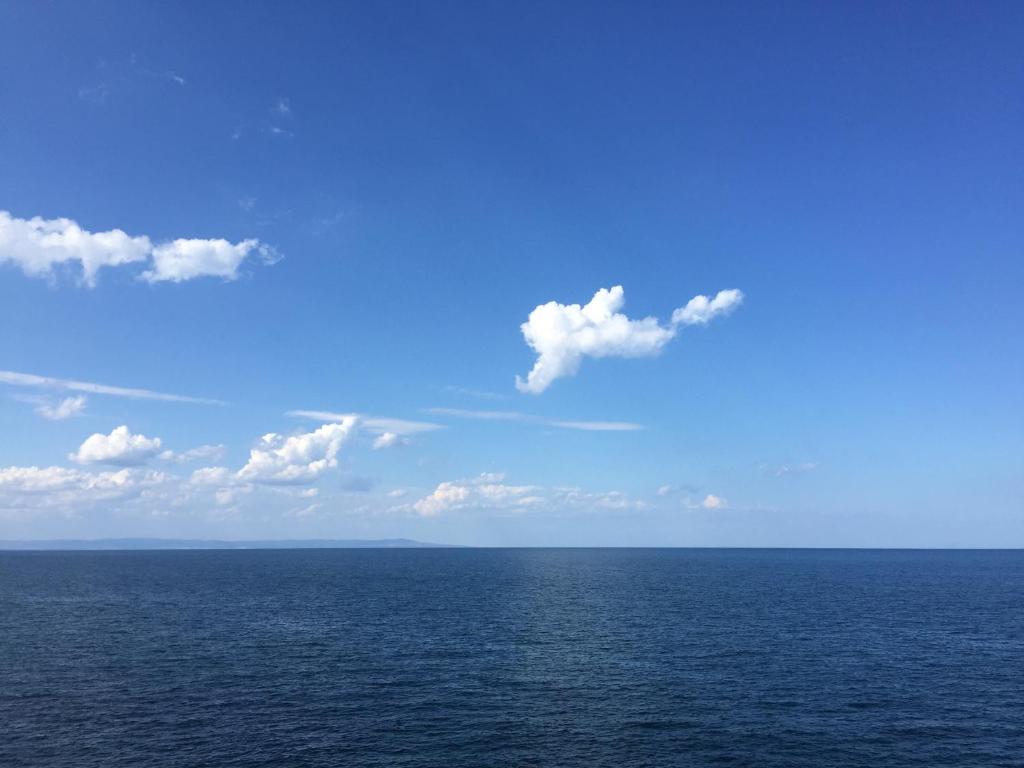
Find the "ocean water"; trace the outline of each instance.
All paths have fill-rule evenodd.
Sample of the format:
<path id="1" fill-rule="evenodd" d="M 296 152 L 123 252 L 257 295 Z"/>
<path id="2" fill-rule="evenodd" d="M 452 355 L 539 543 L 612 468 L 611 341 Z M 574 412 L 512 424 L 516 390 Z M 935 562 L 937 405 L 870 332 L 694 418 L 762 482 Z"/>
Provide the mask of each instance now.
<path id="1" fill-rule="evenodd" d="M 438 550 L 349 550 L 0 553 L 0 766 L 446 766 L 1024 766 L 1024 552 L 733 550 Z"/>

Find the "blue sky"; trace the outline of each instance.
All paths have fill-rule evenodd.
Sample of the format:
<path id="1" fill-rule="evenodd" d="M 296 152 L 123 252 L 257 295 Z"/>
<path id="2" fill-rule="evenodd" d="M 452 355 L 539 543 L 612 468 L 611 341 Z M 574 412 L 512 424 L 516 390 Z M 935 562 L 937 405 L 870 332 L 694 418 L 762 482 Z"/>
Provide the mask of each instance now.
<path id="1" fill-rule="evenodd" d="M 1024 278 L 1024 68 L 1020 55 L 1024 7 L 1013 3 L 700 5 L 563 3 L 158 4 L 2 3 L 0 11 L 0 421 L 0 538 L 135 536 L 282 538 L 395 536 L 484 545 L 1024 546 Z M 527 380 L 540 354 L 546 374 Z"/>

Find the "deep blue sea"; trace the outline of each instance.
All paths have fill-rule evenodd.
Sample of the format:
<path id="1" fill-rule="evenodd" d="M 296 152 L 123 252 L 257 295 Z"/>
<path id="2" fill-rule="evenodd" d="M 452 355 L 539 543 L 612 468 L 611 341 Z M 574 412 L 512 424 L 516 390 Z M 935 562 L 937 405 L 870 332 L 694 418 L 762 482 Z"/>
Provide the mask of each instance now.
<path id="1" fill-rule="evenodd" d="M 19 766 L 445 766 L 930 766 L 1024 766 L 1024 552 L 783 550 L 418 549 L 365 550 L 0 552 L 0 767 Z"/>

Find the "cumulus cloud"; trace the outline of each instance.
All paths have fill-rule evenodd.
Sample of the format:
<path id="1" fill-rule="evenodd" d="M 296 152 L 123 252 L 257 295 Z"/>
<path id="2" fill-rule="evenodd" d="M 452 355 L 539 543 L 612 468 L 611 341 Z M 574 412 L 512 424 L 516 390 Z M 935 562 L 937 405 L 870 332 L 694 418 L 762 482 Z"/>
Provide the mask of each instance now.
<path id="1" fill-rule="evenodd" d="M 36 413 L 45 418 L 54 421 L 67 419 L 79 414 L 85 409 L 87 400 L 85 396 L 72 396 L 61 400 L 56 403 L 40 402 L 35 409 Z"/>
<path id="2" fill-rule="evenodd" d="M 99 268 L 146 261 L 152 249 L 152 244 L 147 236 L 132 237 L 119 229 L 93 233 L 83 229 L 71 219 L 63 218 L 47 220 L 37 216 L 27 220 L 14 217 L 7 211 L 0 211 L 0 264 L 9 262 L 21 268 L 25 274 L 34 277 L 51 277 L 55 266 L 76 263 L 81 267 L 83 282 L 90 287 L 94 285 Z"/>
<path id="3" fill-rule="evenodd" d="M 84 285 L 94 288 L 100 268 L 143 263 L 151 265 L 140 277 L 149 282 L 170 281 L 177 282 L 207 276 L 236 279 L 240 265 L 250 254 L 258 254 L 269 264 L 279 258 L 273 248 L 252 238 L 235 244 L 223 239 L 181 239 L 155 244 L 147 235 L 131 236 L 119 229 L 96 232 L 87 231 L 72 219 L 18 218 L 6 211 L 0 211 L 0 264 L 8 263 L 20 268 L 27 276 L 52 279 L 59 269 L 78 268 Z"/>
<path id="4" fill-rule="evenodd" d="M 699 505 L 705 509 L 714 510 L 727 508 L 728 504 L 727 500 L 713 494 L 708 494 Z"/>
<path id="5" fill-rule="evenodd" d="M 0 383 L 17 386 L 72 391 L 137 399 L 204 404 L 223 405 L 223 401 L 165 393 L 144 389 L 112 386 L 88 382 L 56 378 L 10 371 L 0 371 Z"/>
<path id="6" fill-rule="evenodd" d="M 204 276 L 220 277 L 226 280 L 237 280 L 240 264 L 251 254 L 258 254 L 265 263 L 274 263 L 278 258 L 275 250 L 255 239 L 247 239 L 235 244 L 223 239 L 179 239 L 157 246 L 152 251 L 152 268 L 142 273 L 141 278 L 151 283 L 164 281 L 181 282 Z"/>
<path id="7" fill-rule="evenodd" d="M 91 472 L 55 466 L 45 467 L 30 466 L 26 467 L 11 466 L 0 469 L 0 515 L 38 515 L 54 510 L 66 515 L 74 515 L 93 505 L 137 496 L 167 481 L 167 476 L 162 473 L 150 470 L 123 469 L 116 471 Z"/>
<path id="8" fill-rule="evenodd" d="M 468 487 L 451 482 L 441 482 L 431 494 L 415 502 L 413 507 L 418 514 L 425 517 L 435 516 L 456 506 L 466 501 L 470 495 L 470 491 Z"/>
<path id="9" fill-rule="evenodd" d="M 472 479 L 441 482 L 434 491 L 405 508 L 423 517 L 435 517 L 445 513 L 470 509 L 504 513 L 519 513 L 541 509 L 560 512 L 585 511 L 596 509 L 622 510 L 641 509 L 645 505 L 618 491 L 595 493 L 572 487 L 559 487 L 553 488 L 530 485 L 515 485 L 506 483 L 504 473 L 484 473 Z"/>
<path id="10" fill-rule="evenodd" d="M 202 486 L 216 486 L 229 484 L 232 480 L 230 469 L 220 466 L 212 466 L 194 470 L 190 477 L 190 482 L 195 485 Z"/>
<path id="11" fill-rule="evenodd" d="M 686 306 L 675 310 L 672 316 L 672 325 L 705 325 L 718 315 L 726 315 L 733 311 L 743 301 L 743 295 L 741 291 L 734 289 L 719 291 L 713 298 L 703 295 L 696 296 L 689 301 Z"/>
<path id="12" fill-rule="evenodd" d="M 622 285 L 607 289 L 601 288 L 586 305 L 566 305 L 553 301 L 537 306 L 520 328 L 527 343 L 539 356 L 525 380 L 516 376 L 516 387 L 523 393 L 540 394 L 557 379 L 575 375 L 585 357 L 616 357 L 631 358 L 655 356 L 675 337 L 680 326 L 708 323 L 714 316 L 727 314 L 742 302 L 743 294 L 738 290 L 722 290 L 713 298 L 697 295 L 684 307 L 675 310 L 670 324 L 664 327 L 654 316 L 634 320 L 619 311 L 625 303 Z"/>
<path id="13" fill-rule="evenodd" d="M 77 451 L 69 455 L 69 459 L 81 464 L 101 463 L 122 466 L 136 466 L 144 463 L 160 451 L 161 443 L 160 438 L 149 438 L 143 435 L 131 433 L 127 426 L 121 425 L 112 430 L 111 434 L 94 433 L 83 442 Z"/>
<path id="14" fill-rule="evenodd" d="M 237 475 L 240 480 L 270 484 L 302 484 L 314 481 L 326 470 L 337 466 L 336 456 L 343 443 L 349 439 L 357 427 L 357 417 L 349 416 L 338 422 L 326 424 L 311 432 L 287 437 L 274 433 L 264 435 L 257 446 L 250 450 L 250 459 Z"/>

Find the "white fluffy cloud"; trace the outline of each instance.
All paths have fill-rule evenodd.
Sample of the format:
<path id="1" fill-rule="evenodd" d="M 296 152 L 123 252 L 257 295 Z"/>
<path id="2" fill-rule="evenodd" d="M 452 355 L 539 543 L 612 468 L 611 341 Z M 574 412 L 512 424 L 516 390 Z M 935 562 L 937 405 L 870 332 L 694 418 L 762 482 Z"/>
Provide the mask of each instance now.
<path id="1" fill-rule="evenodd" d="M 700 505 L 702 508 L 711 510 L 724 509 L 728 507 L 728 503 L 726 499 L 713 494 L 707 494 Z"/>
<path id="2" fill-rule="evenodd" d="M 257 446 L 251 450 L 248 462 L 238 473 L 239 480 L 271 484 L 301 484 L 314 481 L 326 470 L 337 466 L 336 456 L 343 443 L 351 437 L 357 426 L 357 417 L 349 416 L 338 422 L 326 424 L 311 432 L 287 437 L 274 433 L 264 435 Z"/>
<path id="3" fill-rule="evenodd" d="M 472 479 L 442 482 L 428 495 L 406 507 L 422 517 L 435 517 L 444 513 L 469 509 L 512 514 L 538 510 L 566 512 L 600 509 L 621 510 L 642 509 L 644 504 L 617 491 L 595 493 L 572 487 L 549 487 L 507 484 L 502 473 L 484 473 Z"/>
<path id="4" fill-rule="evenodd" d="M 35 409 L 36 413 L 45 418 L 54 421 L 67 419 L 79 414 L 84 410 L 87 400 L 85 396 L 74 396 L 65 398 L 56 403 L 40 402 Z"/>
<path id="5" fill-rule="evenodd" d="M 226 280 L 237 279 L 240 265 L 252 253 L 258 254 L 265 263 L 273 263 L 277 258 L 275 250 L 255 239 L 248 239 L 235 244 L 223 239 L 178 239 L 171 242 L 156 246 L 152 252 L 152 268 L 142 273 L 141 278 L 151 283 L 164 281 L 181 282 L 199 277 L 208 276 L 220 277 Z"/>
<path id="6" fill-rule="evenodd" d="M 26 467 L 13 466 L 0 469 L 0 517 L 21 516 L 32 516 L 55 512 L 65 515 L 76 515 L 97 504 L 137 497 L 166 482 L 169 478 L 162 473 L 150 470 L 123 469 L 116 471 L 91 472 L 55 466 L 43 467 L 32 466 Z"/>
<path id="7" fill-rule="evenodd" d="M 516 376 L 516 387 L 522 392 L 539 394 L 558 378 L 575 375 L 584 357 L 622 357 L 627 358 L 656 356 L 675 336 L 680 325 L 707 324 L 714 316 L 728 313 L 741 303 L 744 294 L 738 290 L 721 291 L 713 298 L 697 295 L 684 307 L 674 310 L 671 324 L 663 327 L 655 317 L 632 320 L 619 311 L 624 303 L 623 286 L 615 286 L 610 289 L 599 289 L 587 305 L 566 305 L 552 301 L 536 307 L 521 328 L 525 341 L 539 356 L 525 380 Z"/>
<path id="8" fill-rule="evenodd" d="M 728 314 L 742 302 L 743 296 L 741 291 L 733 289 L 719 291 L 713 298 L 703 295 L 696 296 L 689 301 L 686 306 L 675 310 L 672 316 L 672 325 L 689 325 L 706 324 L 716 316 Z"/>
<path id="9" fill-rule="evenodd" d="M 96 433 L 87 438 L 75 453 L 69 454 L 69 459 L 81 464 L 101 463 L 122 466 L 133 466 L 141 464 L 160 452 L 161 442 L 160 438 L 149 438 L 140 434 L 132 434 L 126 425 L 117 426 L 109 435 Z"/>
<path id="10" fill-rule="evenodd" d="M 464 502 L 470 497 L 470 491 L 468 487 L 451 482 L 441 482 L 431 494 L 415 502 L 413 507 L 418 514 L 427 517 L 435 516 Z"/>
<path id="11" fill-rule="evenodd" d="M 78 262 L 82 271 L 82 278 L 86 285 L 94 286 L 97 271 L 103 266 L 114 266 L 147 260 L 153 246 L 147 236 L 132 237 L 119 229 L 93 233 L 83 229 L 74 221 L 66 218 L 48 219 L 37 217 L 27 220 L 14 217 L 7 211 L 0 211 L 0 263 L 10 262 L 20 267 L 25 274 L 34 277 L 50 277 L 55 266 Z"/>
<path id="12" fill-rule="evenodd" d="M 178 239 L 171 242 L 154 244 L 148 236 L 131 236 L 119 229 L 91 233 L 71 219 L 18 218 L 5 211 L 0 211 L 0 264 L 10 263 L 18 267 L 28 276 L 51 279 L 57 269 L 77 266 L 81 271 L 82 282 L 91 288 L 95 285 L 98 271 L 102 268 L 147 262 L 152 266 L 140 276 L 149 282 L 168 281 L 179 282 L 199 277 L 210 276 L 231 280 L 237 278 L 240 265 L 249 254 L 258 254 L 267 262 L 274 262 L 278 257 L 271 247 L 251 238 L 234 244 L 222 239 Z"/>

